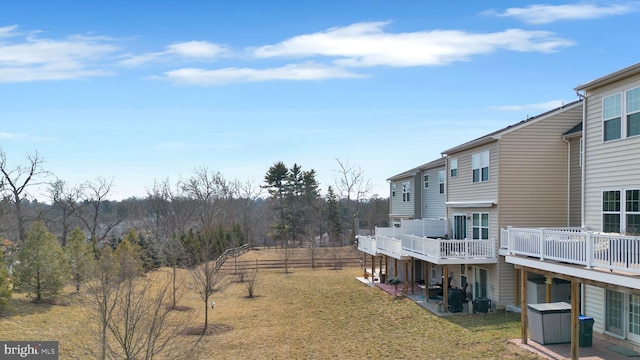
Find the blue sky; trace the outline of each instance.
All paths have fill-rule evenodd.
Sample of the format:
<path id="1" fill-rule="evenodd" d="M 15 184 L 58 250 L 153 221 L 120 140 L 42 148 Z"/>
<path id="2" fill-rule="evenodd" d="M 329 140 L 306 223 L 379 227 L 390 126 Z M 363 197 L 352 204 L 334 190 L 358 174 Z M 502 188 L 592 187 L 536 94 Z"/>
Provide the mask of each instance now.
<path id="1" fill-rule="evenodd" d="M 113 200 L 144 195 L 156 180 L 170 179 L 171 183 L 190 176 L 198 166 L 221 172 L 226 179 L 261 183 L 268 168 L 277 161 L 316 170 L 322 189 L 334 183 L 339 159 L 361 169 L 379 195 L 388 196 L 387 178 L 439 157 L 441 151 L 577 99 L 574 87 L 640 61 L 638 38 L 640 6 L 639 2 L 409 1 L 89 1 L 23 1 L 5 1 L 0 4 L 0 146 L 11 164 L 24 163 L 24 154 L 37 152 L 46 159 L 45 169 L 72 185 L 101 176 L 113 180 Z M 43 198 L 34 188 L 32 195 Z"/>

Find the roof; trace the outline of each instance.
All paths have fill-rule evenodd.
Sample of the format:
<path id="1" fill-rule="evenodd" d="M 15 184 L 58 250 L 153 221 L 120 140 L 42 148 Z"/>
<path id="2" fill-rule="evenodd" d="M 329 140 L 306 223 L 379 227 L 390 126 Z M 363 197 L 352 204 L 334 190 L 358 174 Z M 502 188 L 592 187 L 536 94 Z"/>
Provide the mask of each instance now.
<path id="1" fill-rule="evenodd" d="M 567 136 L 576 135 L 582 132 L 582 122 L 581 122 L 577 124 L 569 130 L 564 133 L 563 132 L 563 136 Z"/>
<path id="2" fill-rule="evenodd" d="M 442 152 L 443 155 L 452 153 L 475 147 L 484 144 L 498 140 L 500 136 L 521 127 L 545 118 L 557 112 L 572 108 L 580 104 L 582 100 L 578 98 L 578 100 L 548 111 L 538 115 L 508 126 L 499 130 L 449 149 Z"/>
<path id="3" fill-rule="evenodd" d="M 587 90 L 603 86 L 620 80 L 630 76 L 635 75 L 640 73 L 640 62 L 630 66 L 612 73 L 588 82 L 577 86 L 573 89 L 576 91 Z"/>
<path id="4" fill-rule="evenodd" d="M 391 181 L 398 180 L 414 176 L 417 173 L 421 171 L 437 167 L 444 166 L 445 164 L 445 158 L 439 158 L 437 159 L 406 171 L 388 178 L 387 181 Z"/>

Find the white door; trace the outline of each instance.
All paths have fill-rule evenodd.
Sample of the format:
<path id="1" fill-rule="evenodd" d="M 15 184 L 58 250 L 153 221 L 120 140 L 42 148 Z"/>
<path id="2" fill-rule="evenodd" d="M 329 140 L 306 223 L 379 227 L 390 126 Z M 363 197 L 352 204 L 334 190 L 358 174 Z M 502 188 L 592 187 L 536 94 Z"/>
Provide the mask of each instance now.
<path id="1" fill-rule="evenodd" d="M 453 239 L 460 240 L 464 239 L 468 236 L 466 236 L 467 232 L 466 223 L 467 225 L 467 220 L 466 215 L 454 215 L 453 230 Z"/>

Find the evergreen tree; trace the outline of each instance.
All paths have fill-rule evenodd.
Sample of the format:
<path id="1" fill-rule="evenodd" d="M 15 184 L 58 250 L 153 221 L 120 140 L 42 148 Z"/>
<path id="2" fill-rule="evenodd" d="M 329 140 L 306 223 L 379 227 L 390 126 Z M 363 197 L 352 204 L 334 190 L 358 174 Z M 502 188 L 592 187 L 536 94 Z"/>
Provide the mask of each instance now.
<path id="1" fill-rule="evenodd" d="M 71 274 L 76 286 L 76 291 L 79 292 L 81 283 L 86 280 L 87 275 L 90 274 L 94 263 L 94 255 L 92 247 L 90 243 L 86 241 L 85 233 L 77 226 L 71 233 L 69 238 L 68 238 L 66 247 L 64 248 Z"/>
<path id="2" fill-rule="evenodd" d="M 286 201 L 288 189 L 287 185 L 289 176 L 289 171 L 283 162 L 278 162 L 271 166 L 265 176 L 265 181 L 267 185 L 264 186 L 268 191 L 273 201 L 273 208 L 276 220 L 273 226 L 274 232 L 274 238 L 281 243 L 281 247 L 283 247 L 288 234 L 287 223 L 287 206 Z"/>
<path id="3" fill-rule="evenodd" d="M 134 229 L 130 229 L 125 235 L 120 243 L 114 253 L 117 263 L 118 261 L 120 272 L 120 281 L 130 280 L 141 274 L 143 270 L 142 255 L 142 250 L 138 243 L 139 243 L 138 235 Z"/>
<path id="4" fill-rule="evenodd" d="M 342 234 L 342 224 L 340 212 L 340 206 L 338 198 L 331 186 L 329 186 L 327 192 L 326 198 L 327 208 L 327 218 L 329 223 L 329 227 L 328 231 L 329 235 L 330 243 L 335 246 L 341 238 Z"/>
<path id="5" fill-rule="evenodd" d="M 11 283 L 11 278 L 9 272 L 3 259 L 0 257 L 0 313 L 1 315 L 4 311 L 12 294 Z"/>
<path id="6" fill-rule="evenodd" d="M 63 289 L 67 274 L 68 267 L 63 250 L 55 236 L 51 233 L 47 231 L 43 223 L 39 221 L 33 224 L 27 233 L 25 241 L 21 247 L 18 256 L 19 262 L 15 268 L 15 273 L 16 279 L 14 287 L 16 291 L 32 293 L 36 294 L 36 301 L 40 301 L 47 297 L 56 295 Z"/>

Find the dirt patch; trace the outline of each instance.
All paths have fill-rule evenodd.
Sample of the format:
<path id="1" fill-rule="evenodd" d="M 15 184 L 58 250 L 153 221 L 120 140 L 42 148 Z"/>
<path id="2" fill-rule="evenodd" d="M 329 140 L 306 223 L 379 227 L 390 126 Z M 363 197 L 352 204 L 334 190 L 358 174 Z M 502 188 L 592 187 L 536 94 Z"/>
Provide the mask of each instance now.
<path id="1" fill-rule="evenodd" d="M 225 324 L 209 324 L 204 335 L 217 335 L 229 332 L 233 330 L 233 326 Z M 199 336 L 203 334 L 203 326 L 196 327 L 189 327 L 180 332 L 181 335 L 194 335 Z"/>

